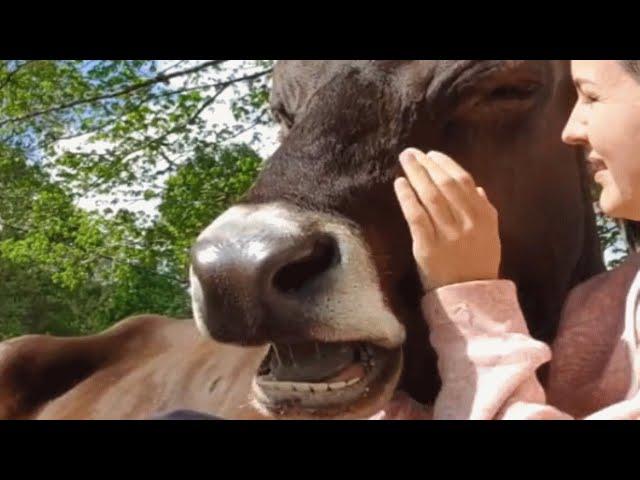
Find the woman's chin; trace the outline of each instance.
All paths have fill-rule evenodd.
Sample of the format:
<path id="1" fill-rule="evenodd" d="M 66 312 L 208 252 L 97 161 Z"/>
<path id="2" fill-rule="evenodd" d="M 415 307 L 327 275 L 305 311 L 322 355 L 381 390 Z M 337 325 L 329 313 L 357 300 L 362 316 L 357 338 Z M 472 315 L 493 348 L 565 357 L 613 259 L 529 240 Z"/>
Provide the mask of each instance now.
<path id="1" fill-rule="evenodd" d="M 625 200 L 620 193 L 610 184 L 604 183 L 602 191 L 598 202 L 601 210 L 606 215 L 612 218 L 625 220 L 640 221 L 640 199 L 631 199 Z"/>
<path id="2" fill-rule="evenodd" d="M 593 177 L 595 182 L 599 184 L 604 188 L 607 186 L 609 178 L 609 174 L 608 170 L 604 169 L 595 172 L 594 177 Z"/>

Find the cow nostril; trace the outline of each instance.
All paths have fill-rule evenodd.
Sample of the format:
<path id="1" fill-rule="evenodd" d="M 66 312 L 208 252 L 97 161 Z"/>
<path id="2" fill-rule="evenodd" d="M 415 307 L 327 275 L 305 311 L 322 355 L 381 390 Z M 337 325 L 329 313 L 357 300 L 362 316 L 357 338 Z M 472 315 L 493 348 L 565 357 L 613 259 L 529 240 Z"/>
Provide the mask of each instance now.
<path id="1" fill-rule="evenodd" d="M 339 250 L 336 242 L 334 238 L 330 236 L 322 236 L 315 240 L 314 244 L 310 253 L 304 257 L 288 264 L 278 270 L 273 279 L 273 285 L 278 292 L 289 293 L 300 289 L 339 262 Z"/>

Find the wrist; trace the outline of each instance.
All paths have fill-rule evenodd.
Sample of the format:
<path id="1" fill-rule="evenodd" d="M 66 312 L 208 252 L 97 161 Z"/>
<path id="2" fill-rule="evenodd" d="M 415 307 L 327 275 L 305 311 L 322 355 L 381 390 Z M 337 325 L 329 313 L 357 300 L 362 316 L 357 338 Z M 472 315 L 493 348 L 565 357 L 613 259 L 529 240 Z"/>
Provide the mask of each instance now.
<path id="1" fill-rule="evenodd" d="M 460 276 L 460 275 L 441 278 L 434 277 L 421 274 L 421 279 L 423 287 L 426 292 L 430 292 L 439 288 L 445 287 L 453 285 L 462 284 L 479 281 L 492 281 L 501 280 L 497 272 L 496 273 L 486 274 L 473 274 L 465 276 Z"/>
<path id="2" fill-rule="evenodd" d="M 515 284 L 511 280 L 496 279 L 469 281 L 446 285 L 429 290 L 422 299 L 422 307 L 424 316 L 431 329 L 448 326 L 469 328 L 500 331 L 504 333 L 508 331 L 528 334 L 528 329 L 519 305 Z"/>

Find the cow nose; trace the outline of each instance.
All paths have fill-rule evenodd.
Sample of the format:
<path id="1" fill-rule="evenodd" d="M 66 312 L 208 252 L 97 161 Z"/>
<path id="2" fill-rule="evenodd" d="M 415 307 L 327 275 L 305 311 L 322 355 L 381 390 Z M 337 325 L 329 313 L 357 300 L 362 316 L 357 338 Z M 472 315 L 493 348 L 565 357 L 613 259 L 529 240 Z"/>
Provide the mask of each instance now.
<path id="1" fill-rule="evenodd" d="M 201 238 L 194 247 L 192 255 L 192 273 L 197 281 L 197 289 L 193 289 L 195 308 L 199 309 L 200 320 L 209 335 L 218 341 L 246 345 L 259 345 L 278 337 L 278 326 L 285 324 L 293 317 L 304 318 L 303 303 L 313 291 L 322 288 L 322 279 L 331 268 L 339 262 L 339 248 L 333 235 L 322 232 L 299 233 L 295 234 L 262 233 L 248 238 Z"/>
<path id="2" fill-rule="evenodd" d="M 296 243 L 292 243 L 289 247 L 281 250 L 271 258 L 266 267 L 267 281 L 267 288 L 271 288 L 276 295 L 299 292 L 306 286 L 329 269 L 332 265 L 338 261 L 338 250 L 334 238 L 328 234 L 316 233 L 305 238 Z"/>

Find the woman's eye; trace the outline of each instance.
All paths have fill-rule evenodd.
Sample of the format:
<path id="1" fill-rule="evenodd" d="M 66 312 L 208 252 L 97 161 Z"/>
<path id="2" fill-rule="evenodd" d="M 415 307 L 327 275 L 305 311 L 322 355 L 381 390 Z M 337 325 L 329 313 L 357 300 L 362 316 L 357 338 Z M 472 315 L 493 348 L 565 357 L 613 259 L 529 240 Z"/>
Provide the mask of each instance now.
<path id="1" fill-rule="evenodd" d="M 585 94 L 584 96 L 588 103 L 598 102 L 599 98 L 597 95 L 592 94 Z"/>

